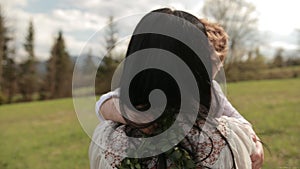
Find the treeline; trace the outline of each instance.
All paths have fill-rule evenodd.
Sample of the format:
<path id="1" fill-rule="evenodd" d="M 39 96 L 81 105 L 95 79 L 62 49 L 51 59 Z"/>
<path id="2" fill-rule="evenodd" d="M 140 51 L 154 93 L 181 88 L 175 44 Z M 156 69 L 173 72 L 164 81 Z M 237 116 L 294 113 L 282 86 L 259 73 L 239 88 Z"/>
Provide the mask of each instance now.
<path id="1" fill-rule="evenodd" d="M 33 21 L 29 21 L 27 33 L 22 45 L 26 53 L 26 60 L 20 63 L 16 63 L 16 58 L 19 57 L 16 51 L 16 40 L 12 30 L 8 25 L 0 6 L 0 104 L 16 102 L 21 102 L 37 100 L 53 99 L 73 96 L 72 95 L 72 79 L 74 66 L 76 58 L 71 56 L 66 49 L 66 43 L 64 39 L 63 32 L 59 31 L 53 42 L 50 53 L 50 57 L 46 62 L 42 63 L 38 61 L 35 51 L 35 31 Z M 115 26 L 112 23 L 109 28 L 108 34 L 105 39 L 106 44 L 107 55 L 97 71 L 96 82 L 96 93 L 99 94 L 106 92 L 110 89 L 110 85 L 111 77 L 118 62 L 112 59 L 111 52 L 117 40 Z M 96 57 L 90 52 L 84 61 L 83 66 L 88 67 L 95 66 L 94 62 Z M 82 81 L 84 81 L 85 76 L 89 72 L 83 72 L 82 77 Z M 109 23 L 113 22 L 113 17 L 109 17 Z M 44 71 L 40 71 L 40 69 L 40 65 Z M 87 67 L 84 71 L 88 71 Z"/>
<path id="2" fill-rule="evenodd" d="M 240 59 L 230 63 L 226 64 L 224 70 L 225 70 L 226 78 L 228 82 L 232 82 L 248 80 L 276 79 L 291 78 L 295 78 L 300 77 L 300 57 L 295 53 L 291 56 L 284 55 L 284 50 L 280 48 L 276 51 L 272 59 L 267 60 L 265 56 L 260 52 L 259 48 L 257 48 L 253 51 L 249 52 L 245 59 Z"/>
<path id="3" fill-rule="evenodd" d="M 71 56 L 66 49 L 66 43 L 64 39 L 63 32 L 59 31 L 51 47 L 50 58 L 44 63 L 40 63 L 35 52 L 35 30 L 33 21 L 29 21 L 26 36 L 23 41 L 23 47 L 26 54 L 26 60 L 21 63 L 16 63 L 16 58 L 19 57 L 16 51 L 16 39 L 12 30 L 8 25 L 0 6 L 0 104 L 25 101 L 52 99 L 67 97 L 72 97 L 72 80 L 74 65 L 76 58 Z M 272 59 L 268 60 L 263 56 L 258 47 L 254 50 L 250 51 L 243 59 L 234 55 L 235 60 L 229 59 L 225 64 L 225 72 L 227 81 L 231 82 L 245 80 L 254 80 L 280 78 L 289 78 L 300 77 L 300 57 L 295 53 L 294 57 L 288 57 L 284 55 L 284 49 L 278 49 Z M 112 58 L 121 58 L 125 54 L 119 53 L 114 53 L 113 50 L 118 39 L 117 35 L 118 33 L 117 27 L 113 23 L 113 17 L 109 17 L 107 31 L 105 37 L 105 44 L 98 44 L 105 47 L 105 56 L 98 68 L 95 63 L 99 63 L 101 57 L 93 55 L 91 49 L 81 61 L 81 65 L 82 69 L 75 80 L 78 87 L 90 87 L 88 82 L 92 79 L 95 79 L 95 93 L 99 95 L 109 91 L 111 87 L 111 79 L 120 61 Z M 92 72 L 97 68 L 96 78 L 94 78 Z"/>
<path id="4" fill-rule="evenodd" d="M 23 101 L 30 101 L 40 99 L 40 100 L 58 98 L 71 96 L 71 90 L 73 63 L 65 47 L 65 43 L 63 34 L 60 30 L 51 48 L 50 58 L 46 63 L 46 73 L 41 75 L 37 68 L 38 61 L 35 52 L 34 40 L 35 38 L 33 21 L 29 22 L 27 34 L 24 40 L 23 46 L 25 50 L 27 59 L 21 63 L 16 63 L 16 59 L 17 55 L 15 47 L 15 39 L 9 31 L 10 30 L 5 24 L 5 19 L 1 13 L 0 18 L 0 42 L 1 46 L 0 55 L 0 60 L 1 64 L 0 71 L 0 103 L 7 103 Z"/>

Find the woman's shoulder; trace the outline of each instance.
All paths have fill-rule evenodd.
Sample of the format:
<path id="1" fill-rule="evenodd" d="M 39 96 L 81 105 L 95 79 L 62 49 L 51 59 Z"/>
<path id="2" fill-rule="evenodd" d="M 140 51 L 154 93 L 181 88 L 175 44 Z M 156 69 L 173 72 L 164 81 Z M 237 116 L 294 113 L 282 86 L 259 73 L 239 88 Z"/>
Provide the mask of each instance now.
<path id="1" fill-rule="evenodd" d="M 127 137 L 124 131 L 126 126 L 109 120 L 106 120 L 102 122 L 95 128 L 93 135 L 92 140 L 89 151 L 90 157 L 91 158 L 96 159 L 98 158 L 102 160 L 105 165 L 105 166 L 109 166 L 112 168 L 116 168 L 117 164 L 118 166 L 122 160 L 126 155 L 126 147 L 128 147 L 128 142 Z M 104 165 L 99 165 L 102 166 Z"/>

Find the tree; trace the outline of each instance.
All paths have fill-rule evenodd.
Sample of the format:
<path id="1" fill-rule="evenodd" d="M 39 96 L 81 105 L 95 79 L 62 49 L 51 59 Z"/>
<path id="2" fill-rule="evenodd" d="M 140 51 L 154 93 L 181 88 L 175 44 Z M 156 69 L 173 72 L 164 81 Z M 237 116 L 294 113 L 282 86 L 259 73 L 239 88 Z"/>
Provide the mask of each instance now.
<path id="1" fill-rule="evenodd" d="M 90 48 L 86 56 L 86 57 L 83 62 L 82 72 L 81 70 L 81 72 L 85 75 L 90 75 L 96 68 L 96 66 L 94 62 L 92 51 Z"/>
<path id="2" fill-rule="evenodd" d="M 256 37 L 257 29 L 257 22 L 258 20 L 255 14 L 255 6 L 248 1 L 244 0 L 232 0 L 228 1 L 220 0 L 206 0 L 203 7 L 203 14 L 208 18 L 220 24 L 225 30 L 228 33 L 230 42 L 229 49 L 230 53 L 226 60 L 227 64 L 240 60 L 242 56 L 244 56 L 250 50 L 252 50 L 254 42 L 255 42 L 257 46 L 257 35 Z M 230 67 L 228 64 L 226 67 Z"/>
<path id="3" fill-rule="evenodd" d="M 296 29 L 298 35 L 297 36 L 297 46 L 298 44 L 297 52 L 299 55 L 300 51 L 300 28 L 298 29 Z M 300 55 L 299 56 L 300 58 Z"/>
<path id="4" fill-rule="evenodd" d="M 18 67 L 14 60 L 14 57 L 8 57 L 6 60 L 6 64 L 4 65 L 3 74 L 4 84 L 3 82 L 4 92 L 6 94 L 7 98 L 7 102 L 9 103 L 13 102 L 13 96 L 16 94 L 17 90 L 17 73 L 16 71 Z"/>
<path id="5" fill-rule="evenodd" d="M 7 29 L 5 18 L 2 9 L 1 5 L 0 7 L 0 91 L 3 91 L 3 67 L 5 63 L 5 59 L 6 59 L 8 54 L 7 45 L 10 38 L 8 36 L 8 27 Z"/>
<path id="6" fill-rule="evenodd" d="M 283 54 L 284 50 L 281 48 L 277 49 L 277 50 L 274 57 L 273 61 L 272 66 L 277 67 L 283 67 L 284 65 Z"/>
<path id="7" fill-rule="evenodd" d="M 105 44 L 106 54 L 102 61 L 101 65 L 100 66 L 100 72 L 106 73 L 105 72 L 109 71 L 112 66 L 113 62 L 114 49 L 116 44 L 118 40 L 117 36 L 118 32 L 117 28 L 114 22 L 114 18 L 113 16 L 109 16 L 108 21 L 108 28 L 106 32 L 107 33 L 105 37 Z"/>
<path id="8" fill-rule="evenodd" d="M 107 34 L 105 38 L 106 42 L 106 44 L 107 58 L 112 58 L 113 50 L 114 49 L 116 44 L 118 40 L 117 36 L 118 32 L 116 25 L 114 22 L 114 18 L 113 16 L 109 16 L 108 21 L 108 27 Z"/>
<path id="9" fill-rule="evenodd" d="M 13 97 L 16 92 L 16 72 L 17 66 L 15 63 L 14 58 L 15 50 L 15 46 L 12 45 L 14 41 L 13 35 L 6 23 L 6 20 L 2 11 L 1 5 L 0 7 L 0 104 L 6 102 L 11 102 Z"/>
<path id="10" fill-rule="evenodd" d="M 80 74 L 80 75 L 73 77 L 73 84 L 75 81 L 76 87 L 89 87 L 92 82 L 94 83 L 95 79 L 95 75 L 97 68 L 95 62 L 97 62 L 99 58 L 95 56 L 94 56 L 91 49 L 89 49 L 89 51 L 82 56 L 81 56 L 77 59 L 77 63 L 80 63 L 80 70 L 81 71 L 75 72 Z"/>
<path id="11" fill-rule="evenodd" d="M 268 65 L 267 65 L 265 56 L 261 53 L 259 48 L 258 46 L 255 50 L 255 58 L 253 60 L 253 66 L 255 67 L 255 71 L 254 71 L 256 74 L 258 78 L 256 79 L 262 79 L 264 78 L 262 73 L 263 71 L 263 70 L 267 69 Z"/>
<path id="12" fill-rule="evenodd" d="M 63 34 L 60 30 L 51 51 L 51 56 L 47 63 L 47 86 L 47 90 L 49 93 L 49 98 L 56 98 L 67 97 L 71 96 L 72 82 L 72 73 L 73 65 L 70 57 L 67 51 L 66 52 L 65 42 L 63 36 Z"/>
<path id="13" fill-rule="evenodd" d="M 19 83 L 20 89 L 21 94 L 23 95 L 23 99 L 26 101 L 31 101 L 32 99 L 33 94 L 37 91 L 38 77 L 37 79 L 36 68 L 36 61 L 34 49 L 34 28 L 33 23 L 31 20 L 29 23 L 28 31 L 27 35 L 25 39 L 25 43 L 23 45 L 25 50 L 27 54 L 27 59 L 22 65 L 21 63 L 20 79 Z"/>
<path id="14" fill-rule="evenodd" d="M 300 65 L 300 28 L 296 29 L 295 30 L 297 42 L 297 47 L 295 51 L 290 54 L 290 56 L 286 56 L 285 66 L 293 66 Z"/>
<path id="15" fill-rule="evenodd" d="M 15 39 L 11 33 L 9 36 L 10 37 L 8 43 L 6 43 L 5 58 L 4 56 L 3 65 L 3 72 L 2 77 L 3 81 L 2 85 L 3 89 L 2 91 L 6 96 L 6 101 L 7 103 L 11 103 L 13 100 L 13 96 L 16 94 L 17 90 L 17 74 L 18 66 L 15 62 Z"/>
<path id="16" fill-rule="evenodd" d="M 240 60 L 233 63 L 230 65 L 232 66 L 226 74 L 226 80 L 229 81 L 251 80 L 258 80 L 266 78 L 265 74 L 264 73 L 267 68 L 267 66 L 265 58 L 266 57 L 261 54 L 259 47 L 258 47 L 252 51 L 249 51 L 248 58 L 245 60 Z"/>
<path id="17" fill-rule="evenodd" d="M 105 40 L 105 44 L 106 54 L 101 63 L 99 67 L 97 72 L 96 83 L 96 93 L 99 94 L 104 93 L 110 90 L 112 77 L 116 67 L 117 67 L 117 63 L 113 58 L 115 54 L 114 52 L 115 46 L 118 40 L 118 35 L 117 37 L 118 32 L 116 24 L 114 22 L 114 18 L 115 17 L 111 16 L 108 19 L 108 27 L 106 33 Z"/>

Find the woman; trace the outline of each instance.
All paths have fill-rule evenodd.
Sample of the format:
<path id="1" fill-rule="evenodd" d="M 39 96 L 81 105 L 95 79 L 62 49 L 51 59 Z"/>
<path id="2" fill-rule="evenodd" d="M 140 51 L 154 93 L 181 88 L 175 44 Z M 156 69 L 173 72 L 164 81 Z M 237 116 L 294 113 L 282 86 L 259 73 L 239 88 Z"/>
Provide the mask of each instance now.
<path id="1" fill-rule="evenodd" d="M 189 97 L 185 98 L 190 107 L 200 108 L 195 122 L 185 137 L 181 141 L 168 151 L 152 157 L 142 158 L 137 160 L 136 167 L 149 168 L 168 168 L 172 167 L 187 168 L 251 168 L 251 162 L 250 155 L 254 152 L 255 144 L 251 138 L 251 127 L 244 125 L 233 118 L 221 116 L 217 117 L 211 110 L 211 97 L 216 91 L 210 89 L 214 89 L 212 79 L 214 73 L 211 58 L 215 53 L 209 44 L 204 26 L 196 17 L 182 11 L 173 11 L 169 9 L 160 9 L 150 13 L 144 17 L 138 25 L 135 31 L 141 33 L 144 29 L 143 24 L 147 23 L 147 31 L 157 29 L 163 31 L 170 25 L 175 25 L 180 31 L 180 35 L 186 36 L 193 45 L 201 43 L 195 43 L 201 39 L 202 46 L 199 50 L 204 54 L 201 59 L 186 46 L 175 39 L 170 37 L 152 33 L 144 34 L 135 34 L 132 38 L 127 51 L 127 57 L 133 54 L 137 51 L 150 48 L 156 48 L 163 49 L 175 54 L 186 63 L 191 70 L 196 80 L 199 89 L 199 93 L 195 92 L 188 87 L 185 92 L 189 93 Z M 120 86 L 120 101 L 129 106 L 131 103 L 137 111 L 143 111 L 147 110 L 152 106 L 149 102 L 148 96 L 153 89 L 159 88 L 165 92 L 168 101 L 165 107 L 163 114 L 153 121 L 146 123 L 143 121 L 137 122 L 130 118 L 128 111 L 121 111 L 126 118 L 124 120 L 127 125 L 122 125 L 110 122 L 96 129 L 92 140 L 97 140 L 91 143 L 90 150 L 90 154 L 91 168 L 105 168 L 109 166 L 113 168 L 121 168 L 126 166 L 126 160 L 129 166 L 134 160 L 120 156 L 118 153 L 125 152 L 122 148 L 116 153 L 112 155 L 112 151 L 106 151 L 115 145 L 119 145 L 125 142 L 123 148 L 127 149 L 126 135 L 141 137 L 146 136 L 148 137 L 163 132 L 162 128 L 171 126 L 165 126 L 165 122 L 178 116 L 181 102 L 180 93 L 178 86 L 173 84 L 172 78 L 159 71 L 152 69 L 144 72 L 134 79 L 129 91 L 130 104 L 126 98 L 126 86 L 121 83 L 133 74 L 132 68 L 139 64 L 147 64 L 149 60 L 143 62 L 139 61 L 125 64 Z M 104 141 L 110 135 L 115 137 L 107 145 L 106 150 L 96 145 Z M 161 22 L 159 26 L 155 27 L 156 22 L 164 17 L 154 15 L 154 14 L 162 14 L 169 15 L 168 19 Z M 206 37 L 205 39 L 194 34 L 191 24 L 203 33 Z M 180 158 L 174 160 L 172 153 L 182 152 Z M 183 74 L 180 80 L 186 80 L 185 74 Z M 113 126 L 114 130 L 108 130 L 107 126 Z M 182 122 L 183 129 L 186 124 Z M 186 20 L 183 23 L 181 19 Z M 174 67 L 179 65 L 170 65 Z"/>
<path id="2" fill-rule="evenodd" d="M 204 19 L 200 19 L 200 22 L 204 25 L 206 33 L 210 43 L 214 48 L 216 55 L 212 58 L 214 65 L 213 67 L 214 71 L 214 77 L 223 65 L 227 55 L 228 40 L 228 36 L 222 27 L 217 24 L 209 22 Z M 119 90 L 117 89 L 114 91 L 112 91 L 106 94 L 102 95 L 96 105 L 96 114 L 100 121 L 109 120 L 121 123 L 126 124 L 126 123 L 122 116 L 116 108 L 115 104 L 119 96 Z M 223 93 L 218 83 L 214 79 L 213 81 L 214 85 L 213 85 L 221 103 L 222 108 L 217 109 L 220 111 L 216 112 L 216 117 L 226 116 L 231 117 L 236 119 L 242 123 L 246 125 L 252 126 L 244 117 L 240 115 L 238 111 L 232 106 Z M 258 169 L 262 166 L 264 158 L 264 154 L 262 145 L 258 137 L 253 130 L 251 126 L 251 134 L 253 140 L 256 144 L 256 150 L 252 155 L 251 153 L 252 167 L 254 169 Z M 212 103 L 214 108 L 215 103 Z M 213 102 L 215 100 L 213 96 Z M 112 98 L 114 98 L 114 102 Z"/>

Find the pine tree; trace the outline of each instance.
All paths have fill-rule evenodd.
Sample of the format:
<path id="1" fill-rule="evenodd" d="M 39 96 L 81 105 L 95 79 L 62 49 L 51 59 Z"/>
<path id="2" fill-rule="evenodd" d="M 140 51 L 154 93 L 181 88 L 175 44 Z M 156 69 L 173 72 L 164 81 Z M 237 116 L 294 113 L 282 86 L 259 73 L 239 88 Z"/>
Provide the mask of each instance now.
<path id="1" fill-rule="evenodd" d="M 106 54 L 104 58 L 102 60 L 97 72 L 96 81 L 96 94 L 101 94 L 106 92 L 110 90 L 112 77 L 115 69 L 117 65 L 114 59 L 113 60 L 114 50 L 115 46 L 118 40 L 117 34 L 118 34 L 117 26 L 114 22 L 114 18 L 115 17 L 111 16 L 108 19 L 108 27 L 106 33 L 105 40 L 105 44 Z"/>
<path id="2" fill-rule="evenodd" d="M 113 59 L 114 49 L 116 44 L 118 40 L 117 36 L 118 32 L 116 26 L 114 22 L 114 17 L 112 16 L 111 15 L 108 19 L 108 28 L 106 32 L 107 33 L 105 37 L 105 44 L 106 54 L 102 61 L 102 63 L 100 67 L 100 72 L 103 73 L 107 73 L 110 69 L 111 68 L 114 61 Z"/>
<path id="3" fill-rule="evenodd" d="M 27 59 L 25 63 L 21 64 L 20 78 L 19 87 L 20 85 L 20 91 L 23 96 L 24 101 L 31 101 L 34 93 L 37 91 L 38 77 L 37 79 L 36 68 L 36 59 L 34 51 L 34 28 L 32 20 L 31 22 L 30 20 L 28 29 L 28 33 L 25 39 L 25 43 L 23 45 L 25 50 L 27 54 Z"/>
<path id="4" fill-rule="evenodd" d="M 15 57 L 9 57 L 6 59 L 6 63 L 3 70 L 3 79 L 5 80 L 3 84 L 4 90 L 5 88 L 5 93 L 7 97 L 7 103 L 9 103 L 13 102 L 13 98 L 17 91 L 17 73 L 16 71 L 18 67 L 13 58 Z"/>
<path id="5" fill-rule="evenodd" d="M 79 65 L 79 69 L 75 71 L 77 75 L 73 77 L 73 83 L 77 84 L 76 85 L 76 89 L 78 87 L 90 87 L 93 82 L 94 84 L 95 78 L 95 74 L 97 70 L 96 62 L 98 62 L 99 57 L 94 56 L 91 49 L 89 49 L 89 51 L 81 56 L 77 58 L 76 63 L 77 64 Z"/>
<path id="6" fill-rule="evenodd" d="M 18 66 L 15 62 L 14 57 L 15 59 L 15 46 L 10 45 L 14 42 L 15 39 L 13 38 L 9 38 L 9 43 L 7 44 L 6 57 L 4 58 L 3 71 L 3 75 L 2 77 L 3 81 L 2 85 L 3 89 L 2 91 L 6 96 L 6 101 L 7 103 L 11 103 L 13 100 L 13 98 L 17 91 L 17 74 Z"/>
<path id="7" fill-rule="evenodd" d="M 282 67 L 284 66 L 283 53 L 285 51 L 281 48 L 277 49 L 277 50 L 274 57 L 273 62 L 273 66 L 276 67 Z"/>
<path id="8" fill-rule="evenodd" d="M 85 57 L 82 69 L 82 73 L 85 75 L 90 75 L 96 68 L 96 66 L 94 62 L 93 57 L 92 50 L 90 49 L 87 54 L 86 59 Z"/>
<path id="9" fill-rule="evenodd" d="M 67 51 L 66 50 L 65 43 L 62 32 L 60 30 L 51 51 L 51 56 L 47 64 L 47 68 L 48 72 L 46 81 L 48 82 L 47 88 L 49 93 L 49 97 L 52 98 L 56 98 L 67 97 L 71 96 L 72 82 L 72 73 L 73 65 L 71 61 L 70 57 Z"/>
<path id="10" fill-rule="evenodd" d="M 255 68 L 257 73 L 258 73 L 262 70 L 267 68 L 265 57 L 260 51 L 259 47 L 258 46 L 255 50 L 255 57 L 253 61 L 254 61 Z"/>
<path id="11" fill-rule="evenodd" d="M 8 40 L 7 33 L 7 28 L 5 24 L 5 21 L 4 14 L 3 14 L 1 6 L 0 7 L 0 92 L 3 91 L 3 66 L 5 63 L 5 59 L 7 56 L 7 38 Z"/>
<path id="12" fill-rule="evenodd" d="M 16 83 L 16 65 L 14 61 L 14 48 L 11 47 L 11 43 L 14 39 L 11 33 L 9 28 L 6 24 L 6 20 L 2 11 L 1 5 L 0 7 L 0 103 L 11 102 L 12 98 L 16 91 L 16 86 L 15 81 Z"/>

